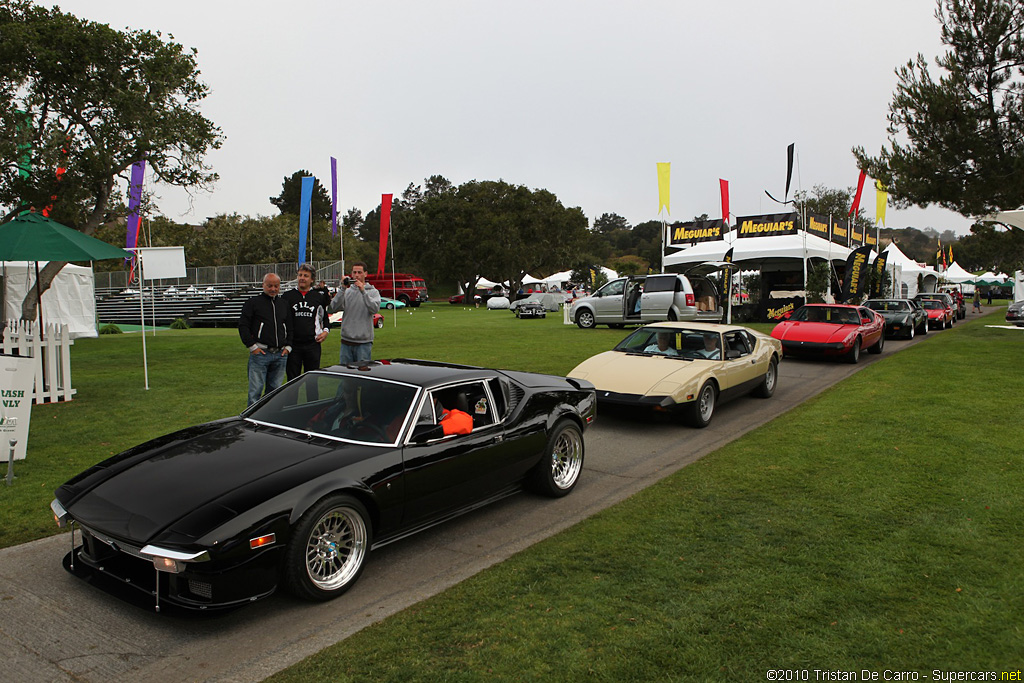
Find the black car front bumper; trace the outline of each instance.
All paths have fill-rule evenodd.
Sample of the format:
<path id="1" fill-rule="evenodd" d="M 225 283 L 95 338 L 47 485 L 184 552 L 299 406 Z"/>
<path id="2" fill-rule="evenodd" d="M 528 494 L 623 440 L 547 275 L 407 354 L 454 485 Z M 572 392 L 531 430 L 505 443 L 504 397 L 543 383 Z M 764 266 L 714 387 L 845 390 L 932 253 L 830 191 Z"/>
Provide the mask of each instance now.
<path id="1" fill-rule="evenodd" d="M 133 591 L 142 594 L 141 599 L 155 605 L 170 604 L 190 610 L 224 609 L 239 606 L 270 595 L 276 588 L 284 547 L 273 547 L 262 550 L 240 562 L 224 563 L 215 561 L 186 564 L 184 570 L 178 573 L 156 571 L 152 558 L 141 554 L 140 549 L 128 543 L 113 540 L 80 526 L 82 542 L 64 557 L 64 567 L 73 575 L 121 597 Z"/>

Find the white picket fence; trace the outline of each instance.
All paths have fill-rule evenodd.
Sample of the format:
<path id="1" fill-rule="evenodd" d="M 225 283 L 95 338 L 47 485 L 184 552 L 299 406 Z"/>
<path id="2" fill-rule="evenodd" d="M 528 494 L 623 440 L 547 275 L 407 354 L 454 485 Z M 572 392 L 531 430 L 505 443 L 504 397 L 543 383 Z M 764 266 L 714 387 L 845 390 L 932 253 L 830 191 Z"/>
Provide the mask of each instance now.
<path id="1" fill-rule="evenodd" d="M 60 402 L 72 400 L 76 390 L 72 388 L 71 377 L 70 347 L 74 342 L 70 338 L 67 324 L 58 325 L 47 324 L 42 339 L 38 333 L 38 323 L 8 320 L 0 348 L 1 353 L 23 357 L 31 357 L 36 359 L 33 401 L 35 404 Z"/>

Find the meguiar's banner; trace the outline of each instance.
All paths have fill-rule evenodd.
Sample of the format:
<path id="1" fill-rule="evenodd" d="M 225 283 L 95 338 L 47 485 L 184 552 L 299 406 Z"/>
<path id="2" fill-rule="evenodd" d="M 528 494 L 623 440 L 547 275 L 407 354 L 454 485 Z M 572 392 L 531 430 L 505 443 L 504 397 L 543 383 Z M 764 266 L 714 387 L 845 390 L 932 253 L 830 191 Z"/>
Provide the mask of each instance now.
<path id="1" fill-rule="evenodd" d="M 681 222 L 674 223 L 669 226 L 670 230 L 669 246 L 680 246 L 723 239 L 724 233 L 728 231 L 721 219 L 712 219 L 714 220 Z"/>
<path id="2" fill-rule="evenodd" d="M 863 229 L 857 226 L 855 222 L 850 224 L 850 248 L 861 246 L 865 244 L 864 239 Z"/>
<path id="3" fill-rule="evenodd" d="M 818 236 L 824 239 L 828 240 L 830 236 L 830 229 L 828 217 L 812 214 L 807 214 L 807 220 L 806 231 L 811 234 Z"/>
<path id="4" fill-rule="evenodd" d="M 886 268 L 888 252 L 884 252 L 877 256 L 873 264 L 875 275 L 870 296 L 874 298 L 884 296 L 882 289 L 884 273 Z"/>
<path id="5" fill-rule="evenodd" d="M 843 246 L 849 246 L 849 225 L 847 221 L 843 220 L 832 220 L 832 241 Z"/>
<path id="6" fill-rule="evenodd" d="M 865 281 L 865 274 L 868 267 L 867 263 L 871 248 L 866 245 L 851 252 L 848 257 L 841 297 L 842 302 L 848 301 L 863 290 Z"/>
<path id="7" fill-rule="evenodd" d="M 736 222 L 739 237 L 758 237 L 796 234 L 798 230 L 798 214 L 794 213 L 773 214 L 739 217 Z"/>

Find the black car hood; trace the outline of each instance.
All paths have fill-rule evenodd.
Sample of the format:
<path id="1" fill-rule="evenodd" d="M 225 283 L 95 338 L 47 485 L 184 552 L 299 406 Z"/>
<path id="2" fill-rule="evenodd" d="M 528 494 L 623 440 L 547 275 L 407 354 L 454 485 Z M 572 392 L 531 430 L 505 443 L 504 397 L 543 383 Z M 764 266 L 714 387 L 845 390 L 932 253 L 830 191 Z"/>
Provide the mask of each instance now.
<path id="1" fill-rule="evenodd" d="M 230 497 L 231 493 L 255 481 L 296 466 L 326 452 L 333 452 L 338 446 L 318 439 L 312 441 L 272 428 L 260 428 L 241 419 L 219 424 L 213 429 L 184 430 L 178 439 L 163 437 L 103 463 L 58 489 L 57 496 L 73 517 L 86 526 L 118 537 L 146 543 L 161 531 L 204 505 Z M 224 509 L 224 518 L 241 512 Z"/>

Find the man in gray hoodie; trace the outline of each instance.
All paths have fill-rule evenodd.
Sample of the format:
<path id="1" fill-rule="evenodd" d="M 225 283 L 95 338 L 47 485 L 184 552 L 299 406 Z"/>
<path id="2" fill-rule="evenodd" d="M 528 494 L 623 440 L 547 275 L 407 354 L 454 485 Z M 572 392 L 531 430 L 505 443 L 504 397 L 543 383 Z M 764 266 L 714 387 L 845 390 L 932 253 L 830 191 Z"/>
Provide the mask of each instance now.
<path id="1" fill-rule="evenodd" d="M 330 306 L 330 312 L 344 311 L 341 326 L 341 341 L 340 364 L 370 361 L 374 336 L 373 317 L 379 310 L 381 298 L 379 292 L 370 284 L 366 282 L 366 263 L 357 260 L 352 266 L 350 283 L 338 292 L 332 300 Z"/>

